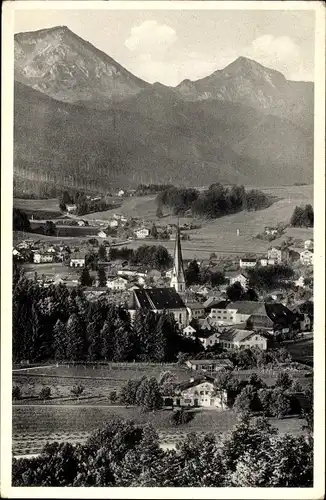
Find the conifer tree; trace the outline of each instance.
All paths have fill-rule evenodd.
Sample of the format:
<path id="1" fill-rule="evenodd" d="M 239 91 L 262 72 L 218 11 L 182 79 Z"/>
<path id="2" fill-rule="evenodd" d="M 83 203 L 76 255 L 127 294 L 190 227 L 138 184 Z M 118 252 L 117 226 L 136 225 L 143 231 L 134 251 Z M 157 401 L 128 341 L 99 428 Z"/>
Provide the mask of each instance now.
<path id="1" fill-rule="evenodd" d="M 101 287 L 105 287 L 106 285 L 107 278 L 106 277 L 105 269 L 103 267 L 99 267 L 98 272 L 98 286 Z"/>
<path id="2" fill-rule="evenodd" d="M 91 286 L 92 284 L 92 279 L 90 275 L 89 271 L 87 267 L 86 267 L 82 269 L 80 277 L 79 282 L 81 286 Z"/>
<path id="3" fill-rule="evenodd" d="M 53 346 L 54 356 L 56 360 L 65 360 L 67 357 L 67 329 L 65 324 L 61 320 L 57 320 L 57 321 L 53 329 Z"/>
<path id="4" fill-rule="evenodd" d="M 72 314 L 69 318 L 67 324 L 67 358 L 70 360 L 79 360 L 83 359 L 84 355 L 84 336 L 82 326 L 79 318 L 76 314 Z"/>

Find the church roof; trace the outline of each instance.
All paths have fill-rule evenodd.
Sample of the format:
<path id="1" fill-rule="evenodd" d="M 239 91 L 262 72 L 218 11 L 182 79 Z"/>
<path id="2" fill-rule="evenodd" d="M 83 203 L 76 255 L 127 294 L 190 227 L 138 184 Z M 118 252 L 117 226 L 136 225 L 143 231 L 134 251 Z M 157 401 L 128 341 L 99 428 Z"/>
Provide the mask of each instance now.
<path id="1" fill-rule="evenodd" d="M 146 289 L 134 289 L 134 297 L 138 306 L 142 309 L 147 309 L 151 310 L 155 309 L 159 310 L 178 309 L 185 309 L 186 307 L 182 299 L 179 295 L 174 288 L 150 288 Z"/>
<path id="2" fill-rule="evenodd" d="M 184 280 L 184 271 L 183 266 L 182 255 L 180 237 L 180 231 L 178 226 L 176 232 L 175 246 L 174 255 L 173 274 L 178 277 L 181 276 Z"/>

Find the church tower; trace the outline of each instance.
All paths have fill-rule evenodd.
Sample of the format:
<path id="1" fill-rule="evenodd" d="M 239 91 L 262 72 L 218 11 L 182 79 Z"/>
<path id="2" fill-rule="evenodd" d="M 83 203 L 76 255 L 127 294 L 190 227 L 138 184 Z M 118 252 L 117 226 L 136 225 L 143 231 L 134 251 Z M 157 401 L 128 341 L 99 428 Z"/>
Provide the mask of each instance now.
<path id="1" fill-rule="evenodd" d="M 183 265 L 181 249 L 180 237 L 179 224 L 177 227 L 175 243 L 174 260 L 172 275 L 170 285 L 172 287 L 179 293 L 184 293 L 186 286 Z"/>

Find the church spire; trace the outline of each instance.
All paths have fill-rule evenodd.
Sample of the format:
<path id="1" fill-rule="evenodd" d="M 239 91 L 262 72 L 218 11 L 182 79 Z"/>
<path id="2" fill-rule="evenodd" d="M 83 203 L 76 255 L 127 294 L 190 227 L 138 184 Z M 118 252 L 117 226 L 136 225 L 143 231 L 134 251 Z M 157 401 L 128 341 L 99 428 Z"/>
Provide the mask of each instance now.
<path id="1" fill-rule="evenodd" d="M 183 265 L 180 237 L 179 223 L 178 221 L 176 232 L 175 246 L 174 257 L 174 261 L 172 274 L 170 286 L 174 288 L 179 293 L 183 293 L 185 290 L 185 279 Z"/>

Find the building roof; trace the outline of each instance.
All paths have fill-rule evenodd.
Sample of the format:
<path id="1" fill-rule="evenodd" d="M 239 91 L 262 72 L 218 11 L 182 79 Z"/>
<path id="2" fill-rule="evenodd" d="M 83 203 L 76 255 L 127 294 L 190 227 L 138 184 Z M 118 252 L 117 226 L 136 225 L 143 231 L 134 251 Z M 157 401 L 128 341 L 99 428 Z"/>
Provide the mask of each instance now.
<path id="1" fill-rule="evenodd" d="M 219 358 L 221 359 L 201 359 L 189 360 L 189 362 L 193 365 L 213 365 L 211 364 L 222 366 L 233 366 L 233 364 L 229 359 L 223 358 Z"/>
<path id="2" fill-rule="evenodd" d="M 235 301 L 237 302 L 232 302 L 226 306 L 226 309 L 236 309 L 238 314 L 249 314 L 247 315 L 253 314 L 253 313 L 264 305 L 265 304 L 261 302 L 251 301 Z"/>
<path id="3" fill-rule="evenodd" d="M 243 262 L 257 262 L 257 259 L 255 258 L 248 258 L 242 257 L 239 259 Z"/>
<path id="4" fill-rule="evenodd" d="M 204 305 L 202 303 L 198 302 L 189 302 L 185 304 L 187 305 L 186 306 L 192 310 L 197 310 L 204 309 Z"/>
<path id="5" fill-rule="evenodd" d="M 277 322 L 282 324 L 286 324 L 293 323 L 296 319 L 296 318 L 293 312 L 285 306 L 283 304 L 274 302 L 275 303 L 266 303 L 265 306 L 266 312 L 268 316 L 273 322 Z"/>
<path id="6" fill-rule="evenodd" d="M 182 299 L 175 289 L 170 287 L 168 288 L 154 288 L 151 288 L 134 290 L 134 298 L 137 306 L 143 309 L 147 309 L 151 310 L 155 309 L 159 310 L 170 309 L 185 309 L 186 307 Z"/>
<path id="7" fill-rule="evenodd" d="M 241 275 L 247 279 L 248 278 L 248 274 L 243 270 L 238 270 L 236 271 L 230 271 L 225 273 L 225 277 L 230 278 L 236 277 Z"/>
<path id="8" fill-rule="evenodd" d="M 206 339 L 211 337 L 211 336 L 215 335 L 219 336 L 220 335 L 218 331 L 213 329 L 214 330 L 203 329 L 198 332 L 197 333 L 198 338 Z"/>
<path id="9" fill-rule="evenodd" d="M 210 306 L 210 309 L 226 309 L 227 305 L 231 302 L 227 300 L 221 300 L 214 303 Z"/>
<path id="10" fill-rule="evenodd" d="M 70 254 L 70 259 L 85 259 L 86 255 L 86 253 L 79 252 L 75 252 L 75 253 Z"/>
<path id="11" fill-rule="evenodd" d="M 220 339 L 221 341 L 234 342 L 241 342 L 245 340 L 251 336 L 254 332 L 251 330 L 245 330 L 233 329 L 234 328 L 230 329 L 223 330 L 220 335 Z"/>
<path id="12" fill-rule="evenodd" d="M 196 386 L 205 382 L 213 383 L 215 379 L 205 374 L 204 376 L 204 374 L 197 377 L 193 378 L 190 379 L 190 380 L 178 383 L 175 388 L 179 390 L 179 391 L 183 391 Z"/>

